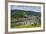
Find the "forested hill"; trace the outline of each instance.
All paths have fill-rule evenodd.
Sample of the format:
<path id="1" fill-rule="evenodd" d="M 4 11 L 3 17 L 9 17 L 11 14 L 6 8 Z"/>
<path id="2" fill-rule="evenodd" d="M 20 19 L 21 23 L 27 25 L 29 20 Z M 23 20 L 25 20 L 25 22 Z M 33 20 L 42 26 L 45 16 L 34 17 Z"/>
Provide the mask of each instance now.
<path id="1" fill-rule="evenodd" d="M 39 12 L 30 11 L 20 10 L 11 10 L 11 14 L 12 14 L 16 13 L 14 14 L 25 15 L 26 13 L 26 15 L 30 15 L 37 16 L 41 17 L 41 13 Z M 25 11 L 25 14 L 24 13 Z"/>

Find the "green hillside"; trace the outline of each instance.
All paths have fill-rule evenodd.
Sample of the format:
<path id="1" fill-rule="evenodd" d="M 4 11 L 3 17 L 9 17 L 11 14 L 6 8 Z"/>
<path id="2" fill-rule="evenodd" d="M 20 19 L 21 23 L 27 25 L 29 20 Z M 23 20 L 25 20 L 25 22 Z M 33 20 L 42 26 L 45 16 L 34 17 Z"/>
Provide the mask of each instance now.
<path id="1" fill-rule="evenodd" d="M 39 12 L 30 11 L 18 10 L 11 10 L 11 16 L 15 18 L 18 17 L 23 18 L 24 15 L 29 15 L 37 16 L 41 17 L 41 13 Z M 25 11 L 25 14 L 24 13 Z"/>

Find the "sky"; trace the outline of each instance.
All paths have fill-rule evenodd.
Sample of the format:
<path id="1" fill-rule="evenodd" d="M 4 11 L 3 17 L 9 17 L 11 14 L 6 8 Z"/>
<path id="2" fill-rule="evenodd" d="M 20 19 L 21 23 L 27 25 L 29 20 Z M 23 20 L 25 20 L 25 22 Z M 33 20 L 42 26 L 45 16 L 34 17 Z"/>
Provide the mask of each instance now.
<path id="1" fill-rule="evenodd" d="M 41 12 L 41 6 L 29 6 L 17 5 L 11 5 L 11 10 L 16 10 L 14 9 L 19 10 L 31 11 L 37 12 Z"/>

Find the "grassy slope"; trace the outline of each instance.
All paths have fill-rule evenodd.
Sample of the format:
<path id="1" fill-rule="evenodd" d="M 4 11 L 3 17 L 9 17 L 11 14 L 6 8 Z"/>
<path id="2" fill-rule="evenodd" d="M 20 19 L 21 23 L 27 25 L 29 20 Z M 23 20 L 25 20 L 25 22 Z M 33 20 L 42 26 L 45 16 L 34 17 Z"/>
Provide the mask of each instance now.
<path id="1" fill-rule="evenodd" d="M 40 27 L 42 25 L 38 24 L 27 24 L 25 25 L 21 25 L 15 27 L 17 28 L 31 28 Z"/>

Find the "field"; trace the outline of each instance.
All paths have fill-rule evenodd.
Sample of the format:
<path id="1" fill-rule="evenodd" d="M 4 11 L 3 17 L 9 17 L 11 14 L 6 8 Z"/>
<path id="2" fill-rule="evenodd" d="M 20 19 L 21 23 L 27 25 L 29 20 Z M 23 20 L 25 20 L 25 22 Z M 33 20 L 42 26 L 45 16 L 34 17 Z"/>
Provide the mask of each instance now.
<path id="1" fill-rule="evenodd" d="M 31 28 L 40 27 L 41 25 L 41 13 L 39 12 L 28 11 L 20 10 L 11 10 L 11 28 Z"/>
<path id="2" fill-rule="evenodd" d="M 31 28 L 40 27 L 42 25 L 38 24 L 27 24 L 25 25 L 21 25 L 15 27 L 17 28 Z"/>

